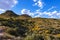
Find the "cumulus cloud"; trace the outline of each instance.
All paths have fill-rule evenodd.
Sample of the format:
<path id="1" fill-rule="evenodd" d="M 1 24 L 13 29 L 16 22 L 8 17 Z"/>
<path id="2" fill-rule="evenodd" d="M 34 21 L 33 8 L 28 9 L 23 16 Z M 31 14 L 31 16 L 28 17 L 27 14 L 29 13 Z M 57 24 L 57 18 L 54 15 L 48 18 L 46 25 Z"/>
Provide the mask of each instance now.
<path id="1" fill-rule="evenodd" d="M 60 18 L 60 12 L 59 12 L 56 10 L 55 10 L 51 12 L 46 11 L 42 12 L 39 10 L 34 11 L 36 12 L 31 12 L 31 10 L 26 9 L 22 9 L 21 12 L 23 14 L 27 14 L 33 17 L 42 17 L 53 18 Z"/>
<path id="2" fill-rule="evenodd" d="M 21 14 L 27 14 L 31 16 L 35 16 L 34 15 L 30 10 L 26 9 L 22 9 L 21 12 Z"/>
<path id="3" fill-rule="evenodd" d="M 35 6 L 37 6 L 41 8 L 42 9 L 44 5 L 44 1 L 43 3 L 42 0 L 32 0 L 36 3 L 32 5 Z"/>
<path id="4" fill-rule="evenodd" d="M 6 11 L 4 9 L 0 9 L 0 11 Z"/>
<path id="5" fill-rule="evenodd" d="M 30 10 L 24 9 L 20 12 L 23 14 L 27 14 L 30 13 Z"/>
<path id="6" fill-rule="evenodd" d="M 4 9 L 0 9 L 0 13 L 2 13 L 6 11 Z"/>
<path id="7" fill-rule="evenodd" d="M 0 0 L 0 13 L 6 10 L 8 10 L 15 6 L 18 2 L 17 0 Z"/>
<path id="8" fill-rule="evenodd" d="M 47 15 L 48 18 L 56 18 L 60 16 L 55 15 L 59 13 L 59 12 L 55 10 L 56 11 L 49 12 L 45 11 L 44 13 L 43 11 L 43 15 Z"/>
<path id="9" fill-rule="evenodd" d="M 39 10 L 34 11 L 36 12 L 31 12 L 31 10 L 26 9 L 22 9 L 21 12 L 23 14 L 27 14 L 33 17 L 39 17 L 43 14 L 40 12 L 39 11 Z"/>
<path id="10" fill-rule="evenodd" d="M 18 3 L 17 0 L 0 0 L 0 9 L 7 9 L 5 10 L 9 9 Z"/>

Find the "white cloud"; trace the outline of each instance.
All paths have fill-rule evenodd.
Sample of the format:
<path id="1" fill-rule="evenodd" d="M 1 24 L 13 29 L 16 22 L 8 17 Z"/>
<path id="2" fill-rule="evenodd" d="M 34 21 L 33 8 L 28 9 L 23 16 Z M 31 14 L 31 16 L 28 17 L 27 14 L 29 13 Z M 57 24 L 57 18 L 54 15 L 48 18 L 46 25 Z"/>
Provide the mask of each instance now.
<path id="1" fill-rule="evenodd" d="M 23 14 L 27 14 L 30 13 L 30 10 L 25 9 L 21 10 L 22 15 Z"/>
<path id="2" fill-rule="evenodd" d="M 49 12 L 46 11 L 42 13 L 44 14 L 42 15 L 46 15 L 51 16 L 52 15 L 51 12 Z"/>
<path id="3" fill-rule="evenodd" d="M 59 16 L 60 14 L 59 15 L 60 12 L 58 12 L 56 9 L 55 11 L 49 12 L 45 11 L 44 13 L 43 11 L 43 15 L 47 15 L 48 18 L 59 18 L 58 14 Z"/>
<path id="4" fill-rule="evenodd" d="M 0 11 L 6 11 L 4 9 L 0 9 Z"/>
<path id="5" fill-rule="evenodd" d="M 22 14 L 27 14 L 33 17 L 42 17 L 53 18 L 60 18 L 60 12 L 59 12 L 56 10 L 51 12 L 49 11 L 50 12 L 46 11 L 42 12 L 39 10 L 34 11 L 36 12 L 31 12 L 31 10 L 23 9 L 21 11 Z"/>
<path id="6" fill-rule="evenodd" d="M 44 5 L 44 1 L 43 3 L 42 0 L 32 0 L 36 3 L 32 6 L 37 6 L 41 8 L 42 9 Z"/>
<path id="7" fill-rule="evenodd" d="M 17 0 L 13 0 L 14 4 L 17 4 L 19 2 Z"/>
<path id="8" fill-rule="evenodd" d="M 57 18 L 54 16 L 50 16 L 50 18 Z"/>
<path id="9" fill-rule="evenodd" d="M 53 6 L 46 11 L 49 11 L 53 9 L 57 7 Z"/>
<path id="10" fill-rule="evenodd" d="M 58 13 L 56 10 L 51 13 L 54 14 Z"/>
<path id="11" fill-rule="evenodd" d="M 0 9 L 4 9 L 7 10 L 11 8 L 17 4 L 19 2 L 16 0 L 0 0 Z"/>
<path id="12" fill-rule="evenodd" d="M 4 12 L 6 11 L 4 9 L 0 9 L 0 14 Z"/>
<path id="13" fill-rule="evenodd" d="M 60 12 L 55 15 L 60 16 Z"/>
<path id="14" fill-rule="evenodd" d="M 35 2 L 38 0 L 33 0 Z"/>
<path id="15" fill-rule="evenodd" d="M 23 14 L 27 14 L 33 17 L 39 17 L 41 14 L 42 16 L 41 11 L 40 13 L 37 9 L 35 12 L 31 12 L 31 10 L 26 9 L 22 9 L 21 12 Z"/>
<path id="16" fill-rule="evenodd" d="M 34 15 L 30 10 L 26 9 L 22 9 L 21 12 L 23 14 L 27 14 L 31 16 L 35 16 Z"/>
<path id="17" fill-rule="evenodd" d="M 36 10 L 34 12 L 31 12 L 31 10 L 28 10 L 28 9 L 23 9 L 21 11 L 22 14 L 27 14 L 33 17 L 60 18 L 60 12 L 56 10 L 52 10 L 52 9 L 57 8 L 55 6 L 53 6 L 46 11 L 42 12 L 41 10 L 44 7 L 45 4 L 44 4 L 44 2 L 42 2 L 42 0 L 33 0 L 35 4 L 33 6 L 37 6 L 40 7 L 40 9 Z M 52 11 L 51 10 L 52 10 Z"/>
<path id="18" fill-rule="evenodd" d="M 56 15 L 58 13 L 55 9 L 55 11 L 49 12 L 46 11 L 42 13 L 45 15 L 52 16 L 52 15 Z"/>
<path id="19" fill-rule="evenodd" d="M 5 12 L 3 11 L 8 10 L 15 6 L 18 2 L 17 0 L 0 0 L 0 13 Z"/>

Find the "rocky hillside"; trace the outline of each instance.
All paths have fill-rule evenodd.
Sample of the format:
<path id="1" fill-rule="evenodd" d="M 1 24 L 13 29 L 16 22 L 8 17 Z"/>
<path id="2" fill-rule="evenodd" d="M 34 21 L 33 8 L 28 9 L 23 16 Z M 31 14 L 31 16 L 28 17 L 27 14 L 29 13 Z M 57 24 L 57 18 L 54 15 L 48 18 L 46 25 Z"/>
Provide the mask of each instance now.
<path id="1" fill-rule="evenodd" d="M 60 40 L 60 19 L 50 19 L 50 18 L 47 19 L 47 18 L 33 18 L 32 17 L 26 14 L 23 14 L 23 15 L 18 15 L 14 13 L 13 11 L 10 10 L 8 10 L 5 13 L 0 14 L 0 27 L 2 27 L 2 30 L 4 28 L 4 33 L 5 33 L 5 36 L 2 37 L 6 37 L 7 36 L 7 38 L 13 38 L 14 39 L 16 38 L 16 40 L 18 39 L 18 40 L 20 40 L 20 39 L 22 40 Z M 7 33 L 8 35 L 6 35 Z M 22 39 L 21 38 L 22 38 Z"/>

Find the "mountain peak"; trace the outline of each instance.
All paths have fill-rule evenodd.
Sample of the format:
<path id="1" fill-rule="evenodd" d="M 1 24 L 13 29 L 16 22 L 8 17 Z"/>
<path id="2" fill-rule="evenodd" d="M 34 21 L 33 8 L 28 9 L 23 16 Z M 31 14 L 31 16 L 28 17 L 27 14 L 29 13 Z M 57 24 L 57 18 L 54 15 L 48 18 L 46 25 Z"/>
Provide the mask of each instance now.
<path id="1" fill-rule="evenodd" d="M 32 17 L 27 14 L 23 14 L 19 16 L 28 17 Z"/>
<path id="2" fill-rule="evenodd" d="M 1 14 L 2 15 L 12 17 L 14 17 L 19 16 L 13 12 L 14 11 L 8 10 L 7 11 Z"/>

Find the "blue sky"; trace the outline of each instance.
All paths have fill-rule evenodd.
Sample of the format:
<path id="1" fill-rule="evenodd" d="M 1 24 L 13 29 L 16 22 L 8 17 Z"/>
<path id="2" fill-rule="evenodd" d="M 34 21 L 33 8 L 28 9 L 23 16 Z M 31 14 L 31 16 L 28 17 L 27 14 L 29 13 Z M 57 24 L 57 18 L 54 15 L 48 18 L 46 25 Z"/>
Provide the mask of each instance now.
<path id="1" fill-rule="evenodd" d="M 27 14 L 33 17 L 38 17 L 51 18 L 60 18 L 60 0 L 0 0 L 0 13 L 2 13 L 6 11 L 7 10 L 11 10 L 15 12 L 15 13 L 20 15 L 23 14 Z"/>

